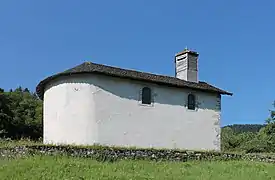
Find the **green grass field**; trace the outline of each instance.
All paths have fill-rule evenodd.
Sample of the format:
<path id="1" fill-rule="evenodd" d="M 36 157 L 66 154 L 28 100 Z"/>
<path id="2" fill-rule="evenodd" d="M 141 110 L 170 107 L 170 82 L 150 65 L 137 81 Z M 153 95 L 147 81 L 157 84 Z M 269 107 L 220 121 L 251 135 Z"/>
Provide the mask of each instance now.
<path id="1" fill-rule="evenodd" d="M 204 161 L 182 162 L 161 162 L 133 160 L 110 162 L 100 162 L 85 158 L 80 158 L 60 156 L 37 156 L 32 157 L 8 159 L 0 157 L 0 180 L 10 180 L 14 179 L 18 180 L 29 179 L 27 180 L 47 179 L 52 180 L 56 179 L 60 180 L 67 179 L 109 179 L 113 180 L 118 179 L 132 180 L 147 179 L 154 179 L 159 180 L 163 179 L 167 180 L 172 179 L 186 179 L 197 180 L 195 179 L 206 180 L 210 179 L 219 180 L 227 179 L 236 180 L 268 180 L 275 179 L 275 164 L 270 164 L 257 162 L 235 161 L 216 161 L 210 162 Z M 11 147 L 25 145 L 38 145 L 42 142 L 35 142 L 25 139 L 26 140 L 12 141 L 0 140 L 0 147 Z"/>
<path id="2" fill-rule="evenodd" d="M 42 144 L 42 142 L 38 142 L 27 139 L 15 140 L 11 140 L 1 139 L 0 137 L 0 148 L 3 147 L 12 147 L 16 146 L 29 145 L 38 145 Z"/>
<path id="3" fill-rule="evenodd" d="M 47 179 L 55 180 L 72 179 L 98 179 L 102 180 L 107 179 L 113 180 L 117 179 L 134 180 L 154 179 L 158 180 L 179 179 L 206 180 L 210 179 L 225 180 L 266 180 L 275 179 L 275 165 L 263 163 L 237 161 L 225 162 L 188 162 L 184 163 L 174 162 L 133 161 L 118 161 L 113 163 L 99 162 L 90 159 L 54 156 L 37 156 L 33 157 L 14 159 L 0 159 L 0 180 L 11 180 L 15 179 L 21 180 L 26 179 L 30 180 Z"/>

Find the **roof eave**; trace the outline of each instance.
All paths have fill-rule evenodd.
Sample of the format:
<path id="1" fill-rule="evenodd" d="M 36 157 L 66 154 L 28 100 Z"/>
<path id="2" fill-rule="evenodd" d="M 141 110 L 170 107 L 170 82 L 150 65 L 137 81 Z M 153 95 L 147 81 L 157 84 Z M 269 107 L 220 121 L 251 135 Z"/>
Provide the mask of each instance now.
<path id="1" fill-rule="evenodd" d="M 220 94 L 226 95 L 233 96 L 233 93 L 227 92 L 222 93 Z"/>
<path id="2" fill-rule="evenodd" d="M 80 65 L 79 65 L 77 69 L 76 68 L 76 67 L 57 74 L 48 77 L 43 80 L 37 85 L 36 89 L 37 95 L 38 93 L 39 98 L 43 100 L 44 92 L 46 87 L 49 82 L 59 77 L 64 76 L 69 76 L 75 74 L 87 74 L 85 73 L 92 74 L 101 74 L 109 76 L 124 78 L 128 79 L 132 79 L 140 81 L 145 81 L 157 84 L 164 84 L 170 86 L 182 88 L 184 87 L 201 91 L 210 92 L 218 94 L 230 95 L 231 96 L 234 94 L 221 89 L 220 89 L 205 82 L 199 82 L 199 84 L 201 83 L 205 83 L 205 85 L 209 87 L 203 87 L 203 85 L 200 86 L 202 87 L 197 87 L 197 85 L 187 83 L 187 84 L 179 82 L 180 81 L 169 82 L 171 79 L 170 80 L 165 82 L 165 78 L 173 78 L 160 75 L 152 74 L 141 72 L 130 70 L 113 67 L 109 66 L 92 63 L 84 63 Z M 123 71 L 123 73 L 117 74 L 113 72 L 113 70 L 118 71 Z M 152 79 L 145 77 L 147 76 L 152 76 Z M 130 74 L 131 75 L 127 75 L 126 71 L 130 72 Z M 131 74 L 131 73 L 134 73 L 135 77 Z M 158 75 L 160 78 L 159 80 L 157 77 Z M 144 73 L 143 75 L 140 73 Z"/>

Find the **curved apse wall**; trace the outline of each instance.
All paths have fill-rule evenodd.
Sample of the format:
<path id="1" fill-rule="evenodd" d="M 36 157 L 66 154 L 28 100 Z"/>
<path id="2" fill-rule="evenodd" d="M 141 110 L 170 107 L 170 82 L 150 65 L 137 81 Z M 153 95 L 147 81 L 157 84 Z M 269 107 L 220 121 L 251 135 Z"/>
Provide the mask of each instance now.
<path id="1" fill-rule="evenodd" d="M 85 145 L 86 144 L 91 145 L 95 143 L 103 145 L 126 146 L 164 148 L 197 149 L 212 150 L 220 150 L 220 96 L 210 93 L 191 91 L 196 94 L 198 106 L 196 110 L 192 111 L 188 110 L 186 106 L 186 99 L 191 90 L 189 89 L 173 88 L 149 83 L 91 74 L 81 74 L 60 78 L 49 83 L 45 90 L 44 99 L 44 143 Z M 148 106 L 142 105 L 140 91 L 145 86 L 151 87 L 153 94 L 153 104 Z"/>
<path id="2" fill-rule="evenodd" d="M 93 93 L 97 90 L 94 85 L 80 78 L 81 76 L 74 75 L 69 77 L 62 77 L 50 82 L 45 88 L 43 109 L 44 113 L 43 123 L 44 125 L 43 139 L 44 143 L 57 144 L 74 144 L 78 145 L 83 144 L 91 144 L 96 143 L 97 135 L 97 125 L 95 119 L 95 102 L 93 97 Z"/>

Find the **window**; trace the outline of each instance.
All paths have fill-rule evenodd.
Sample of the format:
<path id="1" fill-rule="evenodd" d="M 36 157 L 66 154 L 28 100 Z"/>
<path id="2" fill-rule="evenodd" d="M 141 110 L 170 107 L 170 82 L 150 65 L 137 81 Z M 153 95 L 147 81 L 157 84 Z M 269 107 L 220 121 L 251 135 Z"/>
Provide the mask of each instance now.
<path id="1" fill-rule="evenodd" d="M 142 104 L 151 104 L 151 89 L 148 87 L 144 87 L 142 90 Z"/>
<path id="2" fill-rule="evenodd" d="M 195 96 L 193 94 L 189 94 L 188 97 L 188 109 L 193 110 L 195 110 L 195 103 L 196 105 L 195 100 Z"/>

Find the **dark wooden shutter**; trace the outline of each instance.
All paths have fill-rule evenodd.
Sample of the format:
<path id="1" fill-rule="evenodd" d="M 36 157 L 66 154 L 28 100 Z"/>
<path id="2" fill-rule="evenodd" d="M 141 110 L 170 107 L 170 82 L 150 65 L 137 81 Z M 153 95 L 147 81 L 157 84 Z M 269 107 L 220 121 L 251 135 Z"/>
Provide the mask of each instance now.
<path id="1" fill-rule="evenodd" d="M 144 87 L 142 90 L 142 104 L 151 104 L 151 89 L 148 87 Z"/>

